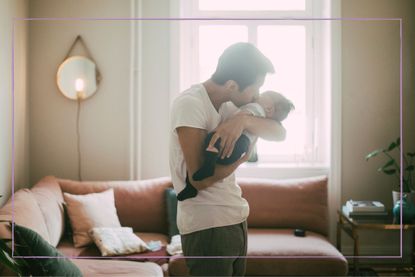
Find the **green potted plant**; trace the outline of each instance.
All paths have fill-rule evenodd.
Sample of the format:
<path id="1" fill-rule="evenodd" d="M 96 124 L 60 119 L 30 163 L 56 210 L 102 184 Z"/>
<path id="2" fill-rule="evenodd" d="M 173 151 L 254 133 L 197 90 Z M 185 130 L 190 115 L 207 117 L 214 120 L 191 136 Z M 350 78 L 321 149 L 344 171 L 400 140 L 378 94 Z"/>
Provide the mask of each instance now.
<path id="1" fill-rule="evenodd" d="M 401 152 L 400 143 L 400 136 L 395 141 L 391 142 L 387 148 L 377 149 L 369 153 L 366 157 L 366 161 L 372 158 L 381 154 L 387 158 L 387 162 L 377 169 L 378 172 L 382 172 L 387 175 L 392 175 L 396 177 L 396 181 L 395 182 L 397 190 L 393 191 L 393 195 L 394 205 L 398 199 L 399 201 L 401 188 L 401 180 L 400 176 L 401 170 L 399 159 L 398 163 L 392 155 L 394 151 Z M 403 162 L 402 191 L 405 195 L 408 195 L 408 199 L 414 199 L 413 195 L 410 196 L 411 193 L 415 195 L 415 188 L 413 182 L 412 174 L 414 170 L 414 160 L 415 152 L 408 152 L 403 154 Z"/>
<path id="2" fill-rule="evenodd" d="M 18 260 L 14 259 L 12 255 L 12 252 L 10 244 L 11 244 L 11 239 L 8 239 L 0 238 L 0 263 L 7 267 L 20 276 L 24 276 L 26 272 L 23 268 L 25 268 L 25 263 L 23 259 Z"/>
<path id="3" fill-rule="evenodd" d="M 12 253 L 11 245 L 12 241 L 11 239 L 0 238 L 0 264 L 2 264 L 10 269 L 14 272 L 19 276 L 22 276 L 27 275 L 27 265 L 25 261 L 26 260 L 21 259 L 17 260 L 13 258 Z M 9 223 L 11 222 L 2 220 L 1 219 L 0 224 L 8 223 L 11 224 Z M 0 195 L 1 198 L 3 196 L 1 195 Z"/>

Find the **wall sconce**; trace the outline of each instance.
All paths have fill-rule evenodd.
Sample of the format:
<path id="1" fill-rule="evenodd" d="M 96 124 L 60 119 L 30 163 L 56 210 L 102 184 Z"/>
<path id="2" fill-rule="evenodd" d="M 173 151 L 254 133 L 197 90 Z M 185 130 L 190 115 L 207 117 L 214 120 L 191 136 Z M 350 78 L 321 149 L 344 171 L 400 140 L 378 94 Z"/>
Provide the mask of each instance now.
<path id="1" fill-rule="evenodd" d="M 96 92 L 101 79 L 101 75 L 85 43 L 80 35 L 78 35 L 69 50 L 63 61 L 60 65 L 57 72 L 57 85 L 61 93 L 68 99 L 77 101 L 77 108 L 76 127 L 77 139 L 78 161 L 78 179 L 82 181 L 81 164 L 81 154 L 79 122 L 81 106 L 81 102 L 93 96 Z M 71 53 L 78 42 L 84 48 L 85 56 L 77 55 L 71 56 Z"/>

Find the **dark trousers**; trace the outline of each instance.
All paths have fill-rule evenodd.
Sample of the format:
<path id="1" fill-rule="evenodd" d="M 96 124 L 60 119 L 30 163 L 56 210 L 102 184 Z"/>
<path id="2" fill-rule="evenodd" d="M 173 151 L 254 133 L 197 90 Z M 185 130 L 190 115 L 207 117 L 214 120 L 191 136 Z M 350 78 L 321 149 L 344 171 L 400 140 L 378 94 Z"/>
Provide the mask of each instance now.
<path id="1" fill-rule="evenodd" d="M 189 269 L 190 275 L 195 276 L 244 276 L 246 264 L 247 244 L 247 225 L 246 221 L 239 224 L 221 227 L 217 227 L 195 232 L 181 236 L 183 253 L 186 258 L 186 263 Z"/>

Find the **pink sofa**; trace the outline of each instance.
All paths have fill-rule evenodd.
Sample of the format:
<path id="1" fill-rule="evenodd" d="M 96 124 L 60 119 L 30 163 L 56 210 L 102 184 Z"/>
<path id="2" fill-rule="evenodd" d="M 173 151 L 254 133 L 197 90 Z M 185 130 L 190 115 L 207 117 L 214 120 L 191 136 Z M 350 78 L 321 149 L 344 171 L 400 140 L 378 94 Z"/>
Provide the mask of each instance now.
<path id="1" fill-rule="evenodd" d="M 100 254 L 95 245 L 75 249 L 70 238 L 65 235 L 65 213 L 63 207 L 63 192 L 74 194 L 84 194 L 103 191 L 114 187 L 115 203 L 121 226 L 132 226 L 137 235 L 145 241 L 160 240 L 165 245 L 169 242 L 165 190 L 173 185 L 168 177 L 138 181 L 82 182 L 60 179 L 49 176 L 39 181 L 32 189 L 23 189 L 16 192 L 14 198 L 15 219 L 17 224 L 33 229 L 65 255 L 75 259 L 71 260 L 78 266 L 85 276 L 109 275 L 162 276 L 184 276 L 188 274 L 183 256 L 179 255 L 169 257 L 164 247 L 160 251 L 99 260 Z M 347 275 L 347 261 L 328 240 L 327 177 L 312 178 L 293 180 L 250 179 L 237 179 L 244 196 L 250 204 L 250 215 L 248 219 L 248 241 L 247 276 L 306 275 Z M 0 210 L 0 219 L 10 219 L 12 212 L 11 199 Z M 307 230 L 306 237 L 295 237 L 292 232 L 296 227 Z M 5 237 L 6 232 L 4 228 L 0 228 L 0 233 Z"/>

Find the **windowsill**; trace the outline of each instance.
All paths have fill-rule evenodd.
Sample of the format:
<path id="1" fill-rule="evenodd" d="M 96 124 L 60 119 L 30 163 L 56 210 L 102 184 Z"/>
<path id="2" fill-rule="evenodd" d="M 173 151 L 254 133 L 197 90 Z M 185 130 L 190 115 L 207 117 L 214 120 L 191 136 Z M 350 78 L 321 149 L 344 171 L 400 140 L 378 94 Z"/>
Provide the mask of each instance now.
<path id="1" fill-rule="evenodd" d="M 329 170 L 329 166 L 327 165 L 321 164 L 299 163 L 285 163 L 265 162 L 247 162 L 242 164 L 239 168 L 260 168 L 281 169 L 296 169 L 301 170 L 312 169 Z"/>
<path id="2" fill-rule="evenodd" d="M 321 164 L 297 163 L 282 163 L 260 162 L 255 163 L 247 163 L 243 164 L 237 169 L 236 174 L 239 177 L 267 178 L 280 179 L 301 178 L 317 176 L 325 175 L 329 175 L 330 168 L 326 165 Z"/>

